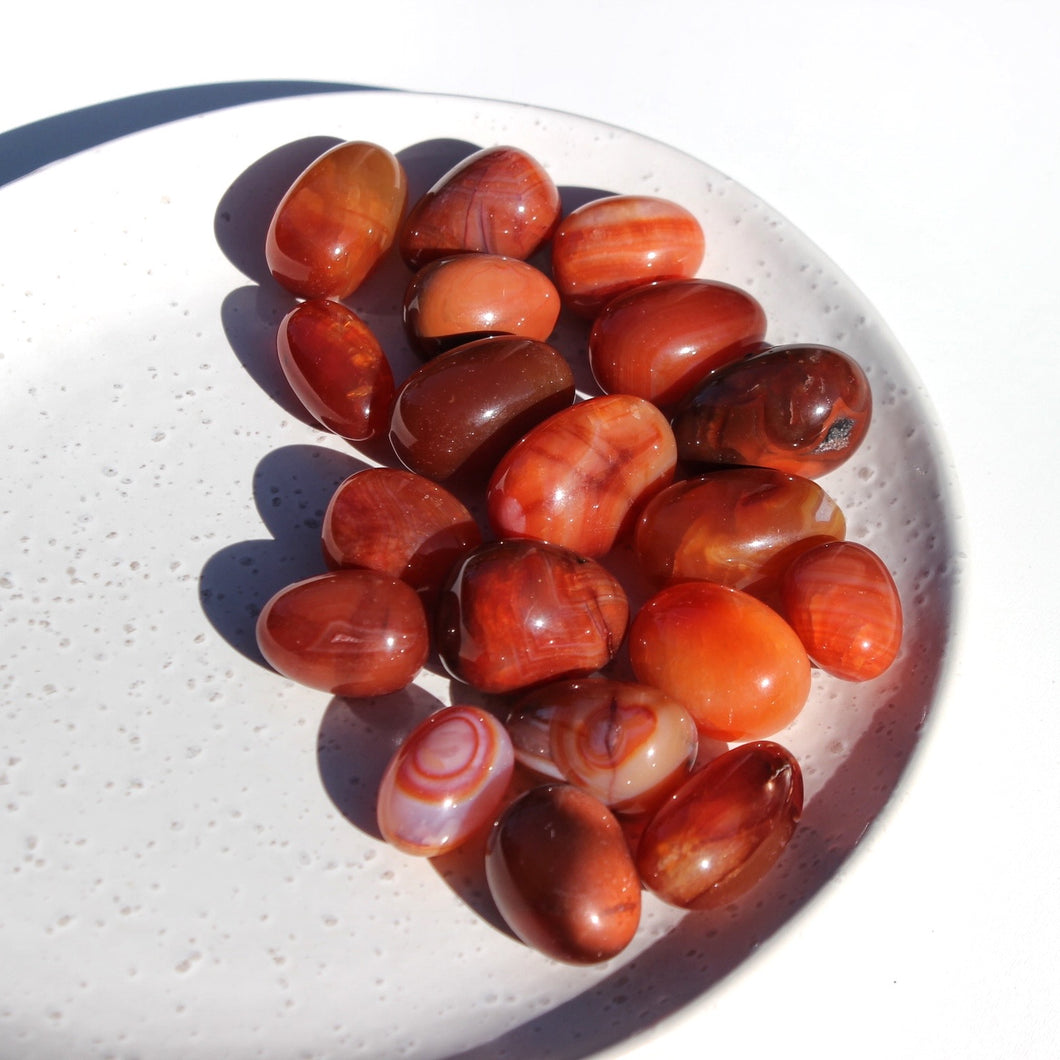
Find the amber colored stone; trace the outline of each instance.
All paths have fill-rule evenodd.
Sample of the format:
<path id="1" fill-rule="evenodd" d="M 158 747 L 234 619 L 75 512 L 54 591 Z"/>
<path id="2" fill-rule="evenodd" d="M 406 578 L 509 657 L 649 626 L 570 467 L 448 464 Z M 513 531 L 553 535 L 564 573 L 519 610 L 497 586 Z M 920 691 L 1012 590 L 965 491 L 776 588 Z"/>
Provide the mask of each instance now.
<path id="1" fill-rule="evenodd" d="M 843 539 L 846 519 L 836 502 L 815 481 L 766 468 L 749 467 L 720 470 L 674 483 L 654 497 L 645 507 L 635 528 L 634 543 L 641 569 L 657 583 L 690 578 L 710 580 L 769 599 L 775 591 L 780 577 L 797 554 L 822 541 Z"/>
<path id="2" fill-rule="evenodd" d="M 504 920 L 526 944 L 554 959 L 575 964 L 597 963 L 615 956 L 630 943 L 639 925 L 641 910 L 641 886 L 621 829 L 613 814 L 596 798 L 569 785 L 554 784 L 535 788 L 515 800 L 504 812 L 492 830 L 486 848 L 486 875 L 491 894 Z"/>
<path id="3" fill-rule="evenodd" d="M 683 706 L 653 687 L 598 677 L 553 682 L 523 697 L 506 720 L 518 760 L 525 766 L 562 779 L 594 795 L 617 812 L 634 815 L 654 808 L 676 787 L 686 779 L 698 754 L 698 732 L 693 718 Z"/>
<path id="4" fill-rule="evenodd" d="M 380 146 L 362 141 L 338 144 L 308 166 L 282 198 L 271 221 L 266 240 L 266 261 L 275 280 L 299 297 L 343 299 L 350 295 L 375 267 L 395 239 L 407 199 L 407 176 L 396 157 Z"/>
<path id="5" fill-rule="evenodd" d="M 525 259 L 537 250 L 553 232 L 561 214 L 560 192 L 542 165 L 524 151 L 507 145 L 479 150 L 452 168 L 412 207 L 400 231 L 399 246 L 403 259 L 414 272 L 433 259 L 466 252 L 480 252 Z"/>
<path id="6" fill-rule="evenodd" d="M 352 442 L 368 441 L 386 431 L 395 388 L 393 373 L 385 354 L 372 331 L 355 313 L 339 302 L 321 299 L 301 303 L 284 317 L 277 334 L 277 349 L 280 365 L 292 389 L 309 412 L 327 429 Z"/>
<path id="7" fill-rule="evenodd" d="M 689 909 L 715 909 L 731 903 L 754 887 L 777 861 L 795 831 L 803 806 L 803 781 L 798 761 L 784 748 L 774 742 L 758 741 L 731 749 L 698 771 L 659 809 L 640 836 L 635 862 L 644 885 L 666 903 Z"/>
<path id="8" fill-rule="evenodd" d="M 838 350 L 820 345 L 799 344 L 773 347 L 754 356 L 721 367 L 689 393 L 674 414 L 673 424 L 681 458 L 693 463 L 759 465 L 814 478 L 843 464 L 860 447 L 871 422 L 872 398 L 868 381 L 860 365 Z"/>
<path id="9" fill-rule="evenodd" d="M 896 585 L 883 560 L 868 547 L 854 542 L 825 543 L 800 555 L 787 569 L 781 581 L 781 610 L 802 641 L 811 660 L 833 676 L 852 681 L 871 680 L 886 671 L 899 653 L 903 634 L 902 604 Z"/>
<path id="10" fill-rule="evenodd" d="M 575 395 L 574 380 L 569 364 L 553 347 L 535 340 L 502 336 L 478 340 L 449 351 L 420 366 L 401 386 L 391 409 L 390 441 L 396 454 L 406 467 L 435 481 L 485 481 L 502 455 L 533 426 L 572 403 Z"/>
<path id="11" fill-rule="evenodd" d="M 420 354 L 429 358 L 443 351 L 479 338 L 504 334 L 544 341 L 552 334 L 561 308 L 559 295 L 548 276 L 523 260 L 495 255 L 470 253 L 436 260 L 423 267 L 413 278 L 406 291 L 403 308 L 405 328 L 411 342 Z"/>
<path id="12" fill-rule="evenodd" d="M 711 372 L 757 348 L 765 333 L 766 317 L 762 306 L 748 293 L 731 285 L 703 279 L 691 279 L 661 282 L 629 291 L 611 300 L 595 319 L 589 338 L 589 360 L 594 377 L 604 392 L 634 394 L 668 409 L 682 399 L 690 389 Z"/>
<path id="13" fill-rule="evenodd" d="M 440 485 L 414 473 L 395 468 L 379 467 L 362 469 L 342 482 L 331 498 L 322 523 L 322 544 L 325 560 L 330 568 L 355 567 L 373 569 L 401 579 L 423 595 L 425 603 L 433 600 L 455 563 L 483 541 L 481 530 L 464 504 Z"/>
<path id="14" fill-rule="evenodd" d="M 630 605 L 619 581 L 598 563 L 563 548 L 535 541 L 509 540 L 484 544 L 458 564 L 437 605 L 437 646 L 441 660 L 451 675 L 487 693 L 513 692 L 562 677 L 588 675 L 611 660 L 619 648 L 628 622 Z"/>
<path id="15" fill-rule="evenodd" d="M 514 768 L 513 748 L 506 730 L 497 718 L 478 707 L 458 704 L 443 708 L 430 715 L 406 737 L 383 773 L 377 800 L 377 820 L 384 839 L 405 853 L 431 858 L 458 847 L 493 822 L 507 792 Z"/>
<path id="16" fill-rule="evenodd" d="M 676 451 L 669 423 L 653 404 L 631 395 L 598 396 L 578 403 L 550 417 L 528 433 L 498 462 L 487 491 L 488 518 L 497 536 L 534 538 L 562 545 L 587 556 L 598 557 L 608 552 L 634 520 L 644 502 L 671 482 L 676 468 Z"/>
<path id="17" fill-rule="evenodd" d="M 690 710 L 702 736 L 730 742 L 771 736 L 794 720 L 805 704 L 810 690 L 810 664 L 801 642 L 789 625 L 770 607 L 746 593 L 711 582 L 690 580 L 667 587 L 651 598 L 635 615 L 629 634 L 629 655 L 636 681 L 657 687 Z"/>
<path id="18" fill-rule="evenodd" d="M 662 198 L 639 195 L 617 195 L 590 201 L 563 218 L 552 239 L 552 271 L 564 304 L 582 316 L 595 316 L 611 298 L 624 291 L 649 282 L 693 277 L 703 260 L 705 245 L 703 230 L 695 216 L 678 204 Z"/>
<path id="19" fill-rule="evenodd" d="M 400 690 L 410 684 L 426 660 L 430 640 L 424 608 L 414 590 L 398 579 L 371 570 L 341 570 L 294 583 L 276 593 L 261 610 L 256 628 L 258 646 L 267 662 L 288 679 L 334 695 L 352 697 L 376 696 Z"/>

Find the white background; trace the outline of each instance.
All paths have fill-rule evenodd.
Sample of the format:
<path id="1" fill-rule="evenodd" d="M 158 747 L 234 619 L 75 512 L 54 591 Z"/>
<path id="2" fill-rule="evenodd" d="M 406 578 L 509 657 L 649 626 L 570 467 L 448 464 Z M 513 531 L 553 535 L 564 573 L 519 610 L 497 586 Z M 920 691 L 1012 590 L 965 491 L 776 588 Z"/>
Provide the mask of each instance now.
<path id="1" fill-rule="evenodd" d="M 960 475 L 966 559 L 959 649 L 924 745 L 881 827 L 742 988 L 712 998 L 661 1036 L 628 1052 L 639 1059 L 723 1055 L 733 1050 L 817 1056 L 1046 1057 L 1060 1055 L 1060 919 L 1056 763 L 1060 750 L 1057 684 L 1057 427 L 1060 206 L 1060 14 L 1047 2 L 768 0 L 585 4 L 547 0 L 508 5 L 463 0 L 367 5 L 88 4 L 58 13 L 49 4 L 7 13 L 0 79 L 0 133 L 90 104 L 173 87 L 220 82 L 310 80 L 480 96 L 553 107 L 617 124 L 674 145 L 735 177 L 805 231 L 858 283 L 896 334 L 927 387 Z"/>

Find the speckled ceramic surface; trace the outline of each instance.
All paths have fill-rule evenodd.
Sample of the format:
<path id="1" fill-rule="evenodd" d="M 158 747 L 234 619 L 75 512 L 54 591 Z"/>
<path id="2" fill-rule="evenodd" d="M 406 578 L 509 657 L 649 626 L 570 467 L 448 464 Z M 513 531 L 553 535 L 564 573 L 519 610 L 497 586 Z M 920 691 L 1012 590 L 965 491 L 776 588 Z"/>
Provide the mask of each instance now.
<path id="1" fill-rule="evenodd" d="M 5 252 L 0 257 L 0 434 L 4 464 L 0 517 L 0 695 L 0 1055 L 26 1057 L 581 1057 L 612 1048 L 694 1004 L 731 972 L 752 975 L 791 917 L 808 909 L 893 793 L 931 707 L 952 629 L 955 547 L 949 473 L 924 396 L 892 336 L 857 290 L 804 236 L 740 186 L 703 164 L 653 141 L 564 114 L 458 98 L 355 92 L 245 106 L 162 127 L 75 157 L 0 190 Z M 742 903 L 718 914 L 683 916 L 648 898 L 640 935 L 624 956 L 592 970 L 558 965 L 521 946 L 501 926 L 471 855 L 419 862 L 384 846 L 374 825 L 374 787 L 395 744 L 424 714 L 452 698 L 449 680 L 428 672 L 414 689 L 376 702 L 344 702 L 289 684 L 262 665 L 252 639 L 255 611 L 279 586 L 321 570 L 318 524 L 332 487 L 384 451 L 357 452 L 314 429 L 287 394 L 272 355 L 275 326 L 291 302 L 265 275 L 262 235 L 278 195 L 310 159 L 337 139 L 373 139 L 403 158 L 415 194 L 473 147 L 512 142 L 548 167 L 570 208 L 602 192 L 653 192 L 681 201 L 703 220 L 709 247 L 703 274 L 749 288 L 767 309 L 770 340 L 834 343 L 863 363 L 875 392 L 876 416 L 865 446 L 848 466 L 821 481 L 846 510 L 850 537 L 875 547 L 893 570 L 907 610 L 905 649 L 891 672 L 860 688 L 819 677 L 804 715 L 778 738 L 802 759 L 809 797 L 800 832 L 771 879 Z M 393 261 L 350 301 L 378 333 L 400 374 L 412 367 L 397 316 L 405 274 Z"/>

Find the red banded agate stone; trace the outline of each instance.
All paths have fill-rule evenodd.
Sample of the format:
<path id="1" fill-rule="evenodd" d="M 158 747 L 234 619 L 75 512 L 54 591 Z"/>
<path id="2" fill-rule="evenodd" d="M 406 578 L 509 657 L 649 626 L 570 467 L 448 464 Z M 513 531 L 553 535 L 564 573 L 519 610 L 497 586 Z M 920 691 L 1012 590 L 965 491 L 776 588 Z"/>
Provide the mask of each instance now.
<path id="1" fill-rule="evenodd" d="M 481 149 L 452 168 L 411 209 L 399 236 L 400 252 L 407 265 L 415 271 L 434 259 L 459 253 L 480 252 L 526 259 L 550 237 L 559 219 L 561 207 L 559 191 L 543 166 L 525 151 L 507 145 Z"/>
<path id="2" fill-rule="evenodd" d="M 356 141 L 337 145 L 310 164 L 281 199 L 270 224 L 266 239 L 266 260 L 271 273 L 280 284 L 299 297 L 341 299 L 348 297 L 376 266 L 395 238 L 407 198 L 407 179 L 399 160 L 386 149 L 371 143 Z"/>
<path id="3" fill-rule="evenodd" d="M 641 915 L 641 885 L 621 827 L 605 805 L 587 793 L 565 784 L 551 784 L 531 789 L 513 802 L 500 817 L 488 838 L 485 863 L 488 885 L 498 909 L 512 930 L 528 945 L 557 960 L 575 964 L 599 963 L 620 953 L 634 937 Z"/>
<path id="4" fill-rule="evenodd" d="M 696 772 L 658 811 L 641 835 L 635 860 L 643 883 L 666 903 L 689 909 L 714 909 L 730 903 L 756 885 L 775 863 L 792 836 L 802 812 L 803 790 L 801 770 L 795 758 L 779 744 L 762 740 L 731 749 Z"/>
<path id="5" fill-rule="evenodd" d="M 672 481 L 676 465 L 676 453 L 671 428 L 663 415 L 650 403 L 636 396 L 606 395 L 579 402 L 540 423 L 508 451 L 496 466 L 486 494 L 489 520 L 498 537 L 532 538 L 561 545 L 588 557 L 600 557 L 609 551 L 632 522 L 642 504 Z"/>
<path id="6" fill-rule="evenodd" d="M 835 542 L 820 545 L 798 557 L 785 572 L 781 584 L 782 611 L 804 644 L 812 661 L 834 676 L 851 681 L 871 680 L 886 671 L 899 653 L 903 632 L 902 604 L 893 579 L 882 559 L 868 547 L 854 542 Z"/>
<path id="7" fill-rule="evenodd" d="M 563 677 L 586 675 L 604 666 L 616 654 L 625 633 L 629 614 L 628 598 L 617 579 L 597 562 L 560 547 L 537 541 L 508 540 L 483 544 L 457 566 L 439 600 L 437 610 L 437 646 L 441 660 L 451 675 L 485 692 L 504 694 Z"/>

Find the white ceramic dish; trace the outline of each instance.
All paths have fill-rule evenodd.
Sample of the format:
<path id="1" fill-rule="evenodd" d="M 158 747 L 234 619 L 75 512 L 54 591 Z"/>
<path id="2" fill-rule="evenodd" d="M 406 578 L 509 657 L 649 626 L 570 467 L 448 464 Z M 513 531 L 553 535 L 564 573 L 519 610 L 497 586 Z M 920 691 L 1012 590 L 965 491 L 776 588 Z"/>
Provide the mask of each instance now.
<path id="1" fill-rule="evenodd" d="M 0 527 L 3 729 L 0 777 L 0 1055 L 53 1056 L 581 1057 L 611 1049 L 688 1009 L 737 968 L 748 976 L 849 855 L 895 790 L 935 700 L 952 627 L 956 549 L 951 473 L 914 373 L 867 301 L 818 249 L 760 200 L 709 166 L 643 137 L 564 114 L 462 98 L 357 91 L 249 105 L 159 127 L 74 157 L 0 189 L 5 248 L 0 264 L 0 427 L 5 465 Z M 258 662 L 252 636 L 254 611 L 279 586 L 322 569 L 315 535 L 330 489 L 364 460 L 311 426 L 289 399 L 272 358 L 273 331 L 290 300 L 266 278 L 260 244 L 277 196 L 330 139 L 372 139 L 399 153 L 418 192 L 473 146 L 513 142 L 543 160 L 573 206 L 597 192 L 646 192 L 675 198 L 702 218 L 710 250 L 702 273 L 749 288 L 768 310 L 771 341 L 819 341 L 843 347 L 868 370 L 877 410 L 867 443 L 849 465 L 822 481 L 847 511 L 850 536 L 877 549 L 893 569 L 907 610 L 906 648 L 889 674 L 860 688 L 817 677 L 810 706 L 781 739 L 803 760 L 808 804 L 798 836 L 771 877 L 741 904 L 716 915 L 683 916 L 648 899 L 639 938 L 625 955 L 596 969 L 562 967 L 524 948 L 500 927 L 472 858 L 414 861 L 384 846 L 375 833 L 372 789 L 392 748 L 413 722 L 450 695 L 449 682 L 428 673 L 418 687 L 378 703 L 345 703 L 287 683 Z M 375 327 L 400 371 L 412 366 L 395 316 L 404 276 L 392 262 L 352 302 Z"/>

